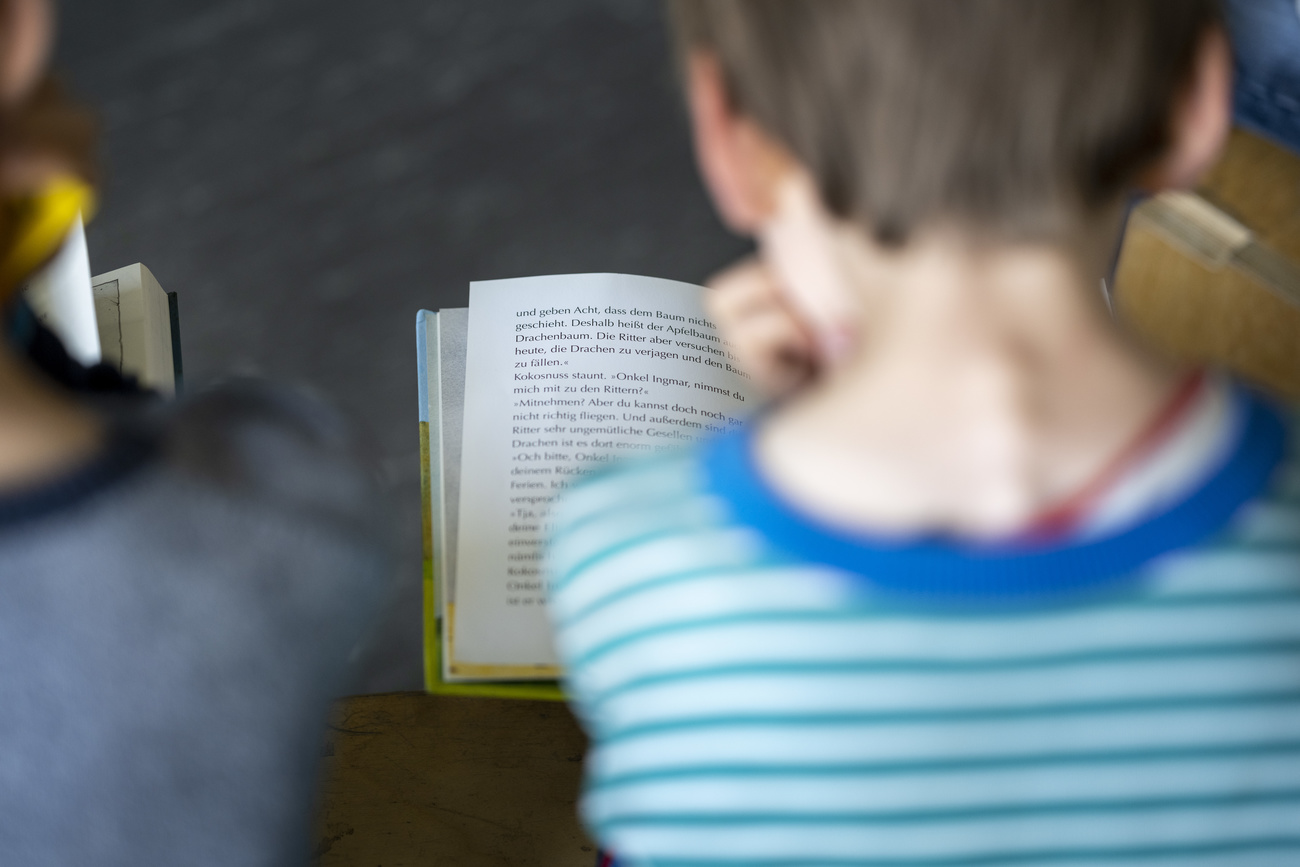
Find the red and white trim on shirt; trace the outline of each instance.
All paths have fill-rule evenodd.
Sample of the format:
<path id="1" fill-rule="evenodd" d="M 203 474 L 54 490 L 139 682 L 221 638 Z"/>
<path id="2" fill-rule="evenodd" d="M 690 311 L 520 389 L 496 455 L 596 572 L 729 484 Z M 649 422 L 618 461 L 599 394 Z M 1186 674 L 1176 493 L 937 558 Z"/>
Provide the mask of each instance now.
<path id="1" fill-rule="evenodd" d="M 1198 370 L 1188 375 L 1145 429 L 1079 492 L 1033 521 L 1026 535 L 1035 539 L 1085 538 L 1101 535 L 1139 521 L 1195 487 L 1214 469 L 1231 442 L 1234 428 L 1229 387 L 1222 379 Z"/>

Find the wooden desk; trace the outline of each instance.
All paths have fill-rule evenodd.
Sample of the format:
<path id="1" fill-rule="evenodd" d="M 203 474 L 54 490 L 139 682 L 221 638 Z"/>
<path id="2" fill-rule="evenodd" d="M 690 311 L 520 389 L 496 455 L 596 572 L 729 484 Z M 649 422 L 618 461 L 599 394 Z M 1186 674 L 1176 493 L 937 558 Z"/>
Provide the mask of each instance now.
<path id="1" fill-rule="evenodd" d="M 320 803 L 314 837 L 316 863 L 324 867 L 400 867 L 404 865 L 455 865 L 459 867 L 593 867 L 596 850 L 578 824 L 575 807 L 586 740 L 568 710 L 560 703 L 434 696 L 414 692 L 346 698 L 338 703 L 322 752 Z"/>

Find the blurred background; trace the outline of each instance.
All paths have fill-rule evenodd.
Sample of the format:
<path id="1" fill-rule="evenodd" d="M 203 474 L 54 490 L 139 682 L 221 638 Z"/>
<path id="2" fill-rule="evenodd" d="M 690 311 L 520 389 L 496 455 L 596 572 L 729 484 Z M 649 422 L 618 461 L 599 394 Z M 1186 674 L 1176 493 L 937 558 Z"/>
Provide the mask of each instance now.
<path id="1" fill-rule="evenodd" d="M 75 93 L 100 113 L 105 181 L 100 212 L 87 231 L 94 274 L 142 261 L 179 300 L 186 381 L 191 390 L 233 373 L 302 383 L 340 408 L 357 427 L 387 493 L 398 551 L 400 593 L 359 687 L 363 692 L 420 689 L 420 504 L 414 321 L 417 309 L 465 305 L 470 280 L 552 273 L 618 271 L 698 282 L 746 249 L 715 220 L 696 177 L 657 0 L 384 0 L 63 0 L 56 64 Z"/>

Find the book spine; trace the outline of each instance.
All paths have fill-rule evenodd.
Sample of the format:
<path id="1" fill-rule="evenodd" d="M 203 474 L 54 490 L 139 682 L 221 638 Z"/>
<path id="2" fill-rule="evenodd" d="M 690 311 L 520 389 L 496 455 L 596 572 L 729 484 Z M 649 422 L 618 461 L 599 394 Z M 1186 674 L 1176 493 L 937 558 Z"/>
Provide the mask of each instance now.
<path id="1" fill-rule="evenodd" d="M 180 395 L 183 389 L 183 361 L 181 345 L 178 297 L 176 292 L 166 292 L 168 308 L 172 355 L 172 363 L 174 379 L 174 390 L 176 395 Z"/>

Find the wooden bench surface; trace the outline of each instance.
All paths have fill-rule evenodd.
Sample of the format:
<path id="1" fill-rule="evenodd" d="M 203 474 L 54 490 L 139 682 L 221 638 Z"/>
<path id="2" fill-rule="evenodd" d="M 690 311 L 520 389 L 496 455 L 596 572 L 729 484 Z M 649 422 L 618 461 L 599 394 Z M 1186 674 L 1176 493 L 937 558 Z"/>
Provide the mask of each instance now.
<path id="1" fill-rule="evenodd" d="M 396 693 L 347 698 L 337 703 L 323 748 L 315 842 L 315 861 L 323 867 L 399 867 L 407 865 L 594 867 L 596 850 L 577 822 L 576 804 L 586 740 L 566 707 L 557 703 Z"/>

